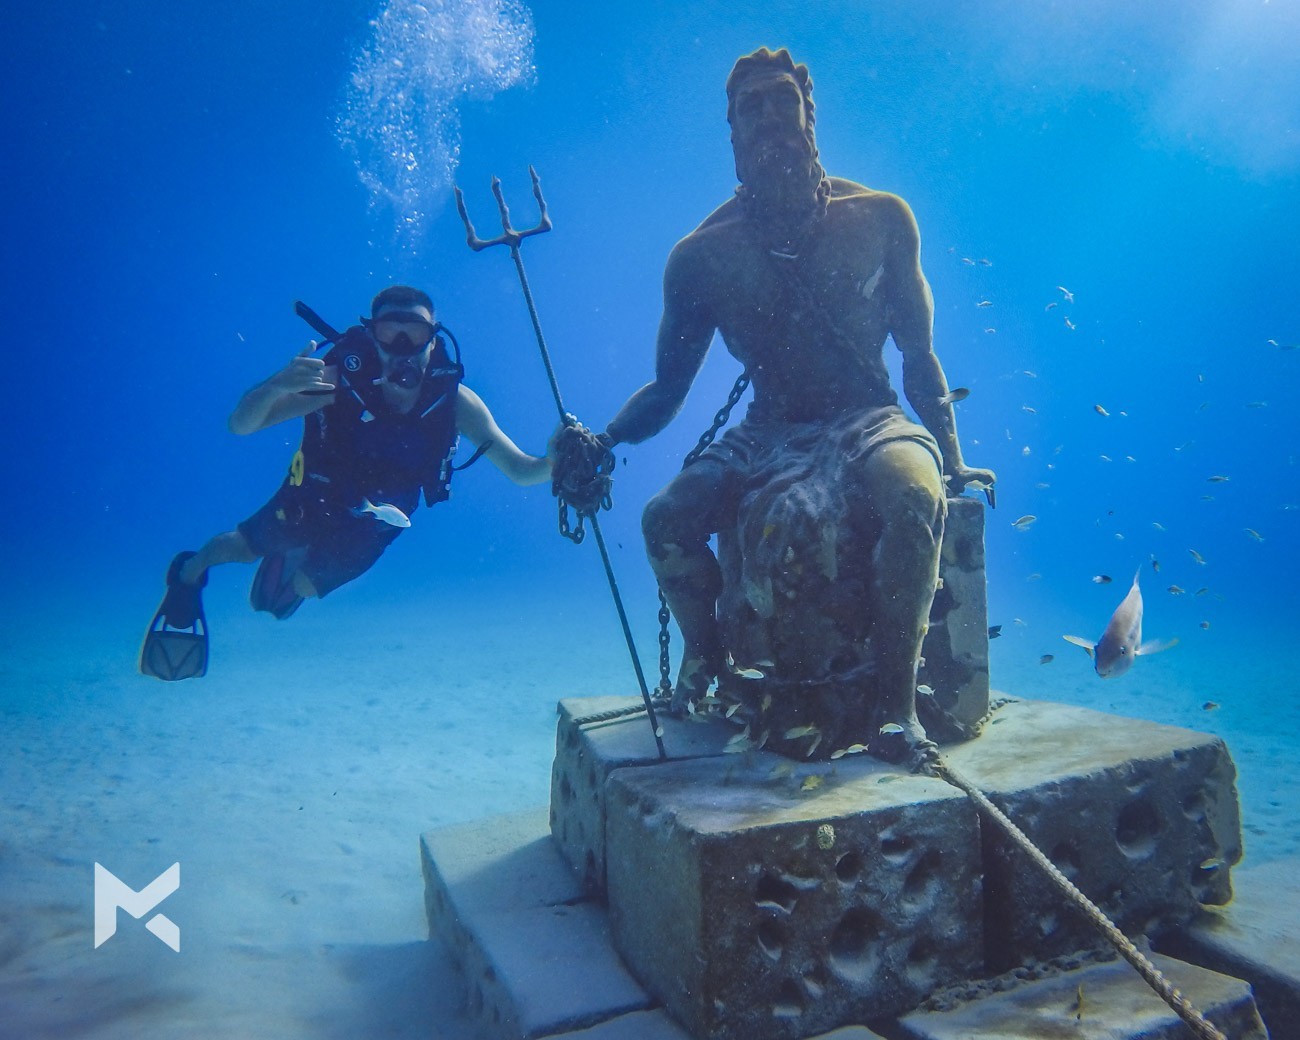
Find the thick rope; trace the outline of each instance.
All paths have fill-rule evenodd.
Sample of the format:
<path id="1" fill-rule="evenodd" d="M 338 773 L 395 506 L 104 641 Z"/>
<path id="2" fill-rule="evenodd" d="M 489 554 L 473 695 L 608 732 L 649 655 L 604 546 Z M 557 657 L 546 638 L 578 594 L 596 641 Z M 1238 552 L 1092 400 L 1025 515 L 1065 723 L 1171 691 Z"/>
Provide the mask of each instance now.
<path id="1" fill-rule="evenodd" d="M 1146 982 L 1191 1029 L 1200 1040 L 1227 1040 L 1226 1036 L 1204 1017 L 1163 975 L 1155 966 L 1107 917 L 1097 906 L 1072 883 L 1060 871 L 1004 813 L 935 750 L 928 753 L 928 761 L 942 778 L 965 792 L 985 814 L 994 820 L 1007 834 L 1048 876 L 1063 893 L 1078 906 L 1116 949 L 1139 973 Z"/>

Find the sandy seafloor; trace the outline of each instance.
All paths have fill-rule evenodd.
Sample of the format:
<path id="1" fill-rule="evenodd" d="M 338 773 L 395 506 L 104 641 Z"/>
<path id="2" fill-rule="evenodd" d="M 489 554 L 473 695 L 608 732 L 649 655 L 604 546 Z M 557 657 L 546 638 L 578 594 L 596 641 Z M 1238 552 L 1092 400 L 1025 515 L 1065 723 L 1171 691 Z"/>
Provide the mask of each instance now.
<path id="1" fill-rule="evenodd" d="M 635 691 L 612 611 L 597 584 L 487 580 L 465 587 L 400 591 L 402 576 L 394 565 L 281 623 L 246 610 L 247 567 L 219 573 L 206 598 L 214 632 L 211 674 L 200 682 L 164 684 L 134 674 L 140 630 L 161 592 L 155 575 L 89 583 L 74 601 L 33 593 L 21 611 L 9 604 L 0 638 L 0 789 L 10 793 L 0 806 L 0 1037 L 468 1037 L 458 982 L 438 944 L 427 941 L 417 840 L 424 829 L 546 803 L 558 697 Z M 1221 733 L 1238 765 L 1249 864 L 1300 854 L 1300 793 L 1294 773 L 1300 738 L 1300 706 L 1279 661 L 1283 634 L 1253 625 L 1217 627 L 1105 684 L 1058 637 L 1065 620 L 1039 615 L 1028 626 L 1009 622 L 992 646 L 994 686 L 1015 695 L 1044 697 Z M 92 949 L 92 864 L 99 861 L 137 888 L 180 861 L 182 886 L 161 908 L 182 928 L 182 952 L 174 954 L 123 913 L 115 938 Z M 1060 645 L 1055 662 L 1037 665 L 1038 647 Z M 635 615 L 653 620 L 652 606 L 631 597 Z M 652 647 L 652 632 L 639 631 L 643 655 Z"/>

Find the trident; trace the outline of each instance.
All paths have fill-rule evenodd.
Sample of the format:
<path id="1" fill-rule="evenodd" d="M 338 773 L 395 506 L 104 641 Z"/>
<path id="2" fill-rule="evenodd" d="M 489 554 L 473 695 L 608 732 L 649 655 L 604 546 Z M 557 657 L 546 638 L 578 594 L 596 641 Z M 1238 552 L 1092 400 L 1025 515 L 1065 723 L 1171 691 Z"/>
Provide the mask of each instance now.
<path id="1" fill-rule="evenodd" d="M 529 165 L 533 194 L 539 207 L 539 222 L 532 228 L 517 231 L 510 223 L 510 214 L 502 192 L 500 179 L 494 175 L 491 180 L 491 189 L 497 203 L 504 234 L 488 240 L 478 237 L 468 214 L 463 194 L 458 186 L 454 186 L 457 209 L 466 230 L 468 246 L 477 253 L 494 246 L 507 245 L 516 268 L 555 403 L 562 423 L 567 426 L 578 425 L 576 418 L 565 409 L 522 259 L 520 246 L 524 239 L 553 230 L 536 169 Z M 598 522 L 598 506 L 588 514 L 626 641 L 660 758 L 667 758 L 656 716 L 605 541 Z"/>

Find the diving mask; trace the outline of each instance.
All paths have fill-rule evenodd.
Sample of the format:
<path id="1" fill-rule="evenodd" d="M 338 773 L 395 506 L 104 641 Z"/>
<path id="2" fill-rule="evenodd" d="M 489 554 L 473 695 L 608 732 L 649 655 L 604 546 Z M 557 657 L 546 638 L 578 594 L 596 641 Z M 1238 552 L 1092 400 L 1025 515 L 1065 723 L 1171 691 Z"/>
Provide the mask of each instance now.
<path id="1" fill-rule="evenodd" d="M 362 323 L 377 343 L 386 353 L 402 357 L 411 357 L 423 351 L 435 337 L 440 327 L 418 314 L 406 312 L 386 312 L 376 319 L 362 319 Z"/>

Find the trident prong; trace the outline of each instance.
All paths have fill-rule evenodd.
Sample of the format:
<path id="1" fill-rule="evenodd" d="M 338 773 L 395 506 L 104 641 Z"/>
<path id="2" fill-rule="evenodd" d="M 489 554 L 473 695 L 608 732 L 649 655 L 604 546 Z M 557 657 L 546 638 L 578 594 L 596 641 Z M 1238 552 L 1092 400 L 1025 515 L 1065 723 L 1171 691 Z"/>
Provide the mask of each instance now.
<path id="1" fill-rule="evenodd" d="M 508 245 L 515 251 L 523 239 L 550 231 L 552 226 L 542 192 L 539 177 L 534 167 L 530 164 L 529 171 L 532 181 L 534 196 L 539 206 L 540 218 L 538 224 L 530 229 L 518 230 L 511 226 L 509 210 L 503 196 L 500 179 L 494 175 L 491 181 L 491 189 L 496 199 L 504 232 L 501 236 L 488 240 L 478 237 L 469 217 L 462 192 L 458 186 L 454 186 L 457 208 L 467 233 L 467 243 L 472 250 L 477 252 L 493 246 Z"/>

